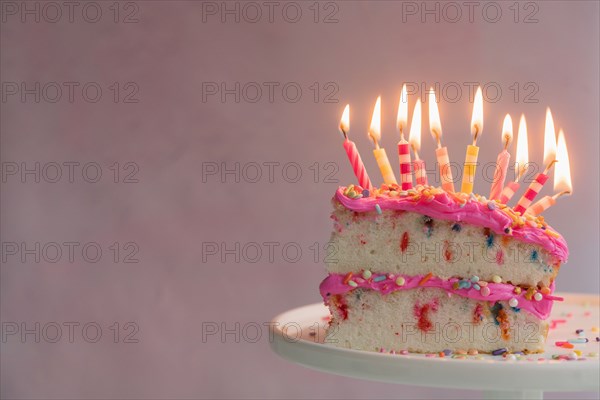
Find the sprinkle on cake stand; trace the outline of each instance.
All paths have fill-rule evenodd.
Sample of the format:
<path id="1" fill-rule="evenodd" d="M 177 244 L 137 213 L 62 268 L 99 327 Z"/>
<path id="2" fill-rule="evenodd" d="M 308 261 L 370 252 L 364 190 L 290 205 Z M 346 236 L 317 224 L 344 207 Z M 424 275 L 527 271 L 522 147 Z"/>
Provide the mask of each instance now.
<path id="1" fill-rule="evenodd" d="M 271 342 L 272 349 L 283 358 L 307 367 L 334 374 L 369 380 L 432 387 L 477 390 L 483 390 L 485 399 L 543 399 L 543 392 L 562 391 L 600 391 L 598 377 L 600 373 L 600 296 L 573 294 L 560 294 L 566 300 L 555 305 L 549 318 L 550 330 L 544 353 L 536 354 L 510 354 L 500 348 L 492 354 L 471 354 L 466 351 L 444 352 L 437 354 L 415 354 L 402 349 L 380 349 L 380 353 L 339 348 L 323 342 L 329 316 L 328 309 L 320 303 L 297 308 L 281 314 L 273 319 L 274 332 Z"/>

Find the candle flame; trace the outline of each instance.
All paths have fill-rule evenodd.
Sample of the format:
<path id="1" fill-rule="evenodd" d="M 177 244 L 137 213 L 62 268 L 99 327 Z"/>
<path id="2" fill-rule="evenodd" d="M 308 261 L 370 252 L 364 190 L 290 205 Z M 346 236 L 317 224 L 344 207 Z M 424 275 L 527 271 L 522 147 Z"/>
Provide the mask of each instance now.
<path id="1" fill-rule="evenodd" d="M 415 152 L 419 152 L 421 145 L 421 103 L 418 99 L 413 112 L 410 130 L 409 142 Z"/>
<path id="2" fill-rule="evenodd" d="M 372 118 L 369 131 L 369 135 L 376 145 L 377 145 L 381 138 L 381 95 L 377 99 L 374 109 Z"/>
<path id="3" fill-rule="evenodd" d="M 505 150 L 511 142 L 513 138 L 513 126 L 512 119 L 509 113 L 505 117 L 503 124 L 502 133 L 502 141 L 504 144 Z"/>
<path id="4" fill-rule="evenodd" d="M 554 189 L 556 192 L 563 191 L 571 193 L 572 191 L 572 187 L 569 158 L 567 147 L 563 130 L 559 131 L 558 139 L 557 158 L 558 162 L 555 167 L 554 176 Z"/>
<path id="5" fill-rule="evenodd" d="M 524 174 L 527 169 L 528 159 L 528 136 L 527 132 L 526 119 L 523 113 L 520 118 L 518 133 L 515 169 L 517 172 L 517 180 Z"/>
<path id="6" fill-rule="evenodd" d="M 408 121 L 408 98 L 406 86 L 404 83 L 402 90 L 399 101 L 398 111 L 397 118 L 397 125 L 398 129 L 402 136 L 406 130 Z"/>
<path id="7" fill-rule="evenodd" d="M 472 117 L 471 124 L 471 133 L 474 137 L 474 142 L 482 134 L 483 126 L 483 99 L 481 87 L 478 87 L 475 96 L 473 107 Z"/>
<path id="8" fill-rule="evenodd" d="M 550 108 L 547 108 L 546 114 L 545 125 L 544 148 L 544 166 L 547 168 L 550 164 L 550 163 L 556 159 L 556 136 L 554 124 Z"/>
<path id="9" fill-rule="evenodd" d="M 440 139 L 442 135 L 442 131 L 439 112 L 438 106 L 436 100 L 435 93 L 432 87 L 431 87 L 428 94 L 429 112 L 429 124 L 431 133 L 434 139 L 439 143 Z"/>
<path id="10" fill-rule="evenodd" d="M 344 109 L 340 122 L 339 128 L 346 138 L 347 133 L 349 130 L 349 126 L 350 122 L 349 117 L 349 104 L 347 104 Z"/>

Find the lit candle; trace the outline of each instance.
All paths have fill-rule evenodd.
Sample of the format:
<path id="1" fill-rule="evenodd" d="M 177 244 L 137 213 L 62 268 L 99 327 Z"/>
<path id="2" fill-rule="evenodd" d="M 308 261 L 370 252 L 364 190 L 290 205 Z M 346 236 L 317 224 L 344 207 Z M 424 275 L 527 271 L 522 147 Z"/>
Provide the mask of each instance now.
<path id="1" fill-rule="evenodd" d="M 349 127 L 349 105 L 346 105 L 340 123 L 340 129 L 343 134 L 345 139 L 343 145 L 353 169 L 355 175 L 358 180 L 359 184 L 362 188 L 372 190 L 372 185 L 360 155 L 356 147 L 355 143 L 349 140 L 347 134 Z"/>
<path id="2" fill-rule="evenodd" d="M 544 172 L 538 174 L 518 203 L 514 210 L 519 213 L 524 214 L 547 180 L 549 171 L 557 160 L 556 159 L 556 137 L 553 120 L 550 109 L 548 107 L 546 114 L 544 148 L 544 165 L 546 165 Z"/>
<path id="3" fill-rule="evenodd" d="M 397 182 L 386 153 L 384 149 L 379 147 L 379 142 L 381 138 L 381 98 L 380 95 L 377 99 L 374 109 L 368 136 L 373 140 L 375 147 L 373 153 L 379 167 L 385 183 L 388 184 L 397 184 Z"/>
<path id="4" fill-rule="evenodd" d="M 415 173 L 416 183 L 418 185 L 428 185 L 428 181 L 426 171 L 425 162 L 420 159 L 418 152 L 420 151 L 421 141 L 421 103 L 418 99 L 414 109 L 410 130 L 409 141 L 415 155 L 415 159 L 413 163 Z"/>
<path id="5" fill-rule="evenodd" d="M 398 151 L 400 168 L 401 182 L 401 186 L 402 190 L 407 190 L 412 188 L 412 182 L 411 163 L 409 142 L 405 140 L 404 133 L 406 129 L 408 116 L 408 101 L 406 85 L 403 85 L 399 103 L 397 118 L 397 126 L 400 133 L 400 140 L 398 143 Z"/>
<path id="6" fill-rule="evenodd" d="M 510 159 L 510 155 L 507 149 L 508 146 L 512 140 L 513 134 L 513 128 L 512 119 L 508 113 L 505 117 L 502 130 L 502 141 L 504 145 L 504 150 L 498 155 L 496 165 L 493 181 L 490 193 L 490 200 L 499 199 L 503 188 Z"/>
<path id="7" fill-rule="evenodd" d="M 557 158 L 558 162 L 555 168 L 554 179 L 554 191 L 557 192 L 554 196 L 546 196 L 527 209 L 526 213 L 536 216 L 555 204 L 558 198 L 564 195 L 570 195 L 572 192 L 572 186 L 571 179 L 569 158 L 565 139 L 564 132 L 560 129 L 558 139 Z"/>
<path id="8" fill-rule="evenodd" d="M 519 181 L 520 179 L 527 170 L 528 166 L 528 149 L 526 120 L 522 113 L 520 120 L 517 141 L 517 147 L 515 167 L 516 173 L 515 181 L 509 183 L 504 188 L 500 197 L 500 203 L 505 204 L 511 199 L 520 186 Z"/>
<path id="9" fill-rule="evenodd" d="M 439 168 L 442 187 L 446 192 L 454 192 L 454 188 L 447 147 L 442 147 L 441 142 L 442 130 L 438 107 L 436 101 L 434 89 L 430 88 L 428 97 L 429 107 L 429 121 L 431 133 L 437 143 L 436 155 Z"/>
<path id="10" fill-rule="evenodd" d="M 478 156 L 479 147 L 476 146 L 477 139 L 482 134 L 483 126 L 483 101 L 481 87 L 478 87 L 474 101 L 471 125 L 471 133 L 473 136 L 473 141 L 472 145 L 467 146 L 466 156 L 464 165 L 463 176 L 461 191 L 468 194 L 472 193 L 473 189 L 476 167 Z"/>

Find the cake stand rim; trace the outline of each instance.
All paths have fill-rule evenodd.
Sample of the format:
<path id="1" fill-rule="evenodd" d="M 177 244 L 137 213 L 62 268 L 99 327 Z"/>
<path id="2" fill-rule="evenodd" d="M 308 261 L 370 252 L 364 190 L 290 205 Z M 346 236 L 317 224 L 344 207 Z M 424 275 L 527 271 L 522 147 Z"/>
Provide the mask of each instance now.
<path id="1" fill-rule="evenodd" d="M 382 382 L 420 386 L 461 389 L 490 390 L 600 391 L 600 383 L 594 380 L 600 373 L 600 359 L 596 358 L 585 361 L 510 362 L 498 360 L 487 360 L 414 357 L 385 354 L 337 347 L 302 339 L 291 340 L 283 331 L 280 326 L 297 319 L 289 317 L 302 316 L 301 320 L 306 320 L 306 313 L 319 311 L 312 320 L 317 322 L 326 314 L 327 308 L 321 303 L 315 303 L 294 308 L 279 314 L 272 319 L 273 335 L 270 345 L 273 351 L 286 360 L 320 371 L 337 375 Z M 584 302 L 600 308 L 600 296 L 592 294 L 563 292 L 557 294 L 565 298 L 565 304 L 583 305 Z M 507 381 L 512 383 L 507 388 Z"/>

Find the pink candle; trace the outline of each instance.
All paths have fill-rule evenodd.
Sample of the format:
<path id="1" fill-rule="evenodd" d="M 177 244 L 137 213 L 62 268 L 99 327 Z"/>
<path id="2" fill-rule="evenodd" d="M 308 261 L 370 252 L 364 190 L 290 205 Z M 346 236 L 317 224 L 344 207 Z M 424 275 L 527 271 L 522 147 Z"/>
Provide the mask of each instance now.
<path id="1" fill-rule="evenodd" d="M 514 195 L 518 190 L 520 186 L 520 184 L 516 181 L 512 181 L 514 182 L 509 182 L 504 188 L 500 196 L 499 202 L 503 204 L 506 204 Z"/>
<path id="2" fill-rule="evenodd" d="M 428 184 L 428 180 L 426 172 L 425 162 L 422 160 L 418 159 L 413 162 L 416 180 L 416 184 L 419 185 L 427 186 Z"/>
<path id="3" fill-rule="evenodd" d="M 534 216 L 537 216 L 550 207 L 556 203 L 556 200 L 551 196 L 545 196 L 537 202 L 535 203 L 526 210 L 526 213 L 530 214 Z"/>
<path id="4" fill-rule="evenodd" d="M 408 190 L 413 187 L 412 182 L 411 160 L 410 153 L 410 147 L 409 143 L 405 140 L 401 140 L 398 144 L 398 149 L 400 165 L 401 182 L 401 186 L 402 190 Z"/>
<path id="5" fill-rule="evenodd" d="M 343 145 L 353 169 L 355 175 L 358 180 L 360 186 L 366 189 L 372 190 L 372 185 L 363 163 L 360 155 L 356 147 L 355 143 L 347 139 L 346 138 Z"/>
<path id="6" fill-rule="evenodd" d="M 500 196 L 499 203 L 506 204 L 512 198 L 520 186 L 519 181 L 520 179 L 527 170 L 528 166 L 528 154 L 527 131 L 525 116 L 521 115 L 519 126 L 517 142 L 516 159 L 515 167 L 516 175 L 516 180 L 507 184 L 502 191 Z"/>
<path id="7" fill-rule="evenodd" d="M 546 113 L 544 145 L 544 164 L 546 167 L 543 173 L 538 174 L 534 181 L 530 185 L 528 189 L 519 201 L 514 211 L 524 214 L 545 183 L 548 179 L 548 173 L 556 161 L 556 136 L 552 117 L 549 107 Z"/>
<path id="8" fill-rule="evenodd" d="M 545 183 L 548 179 L 548 175 L 544 173 L 539 173 L 529 187 L 523 196 L 522 196 L 514 210 L 519 213 L 524 214 L 527 209 L 535 198 Z"/>
<path id="9" fill-rule="evenodd" d="M 503 150 L 498 156 L 497 159 L 495 172 L 489 198 L 490 200 L 499 199 L 503 188 L 510 159 L 510 155 L 507 150 Z"/>
<path id="10" fill-rule="evenodd" d="M 372 190 L 373 187 L 359 153 L 354 142 L 350 141 L 347 136 L 347 132 L 349 129 L 349 105 L 346 105 L 340 123 L 340 129 L 345 138 L 343 145 L 353 169 L 355 175 L 358 180 L 359 184 L 362 188 Z"/>

